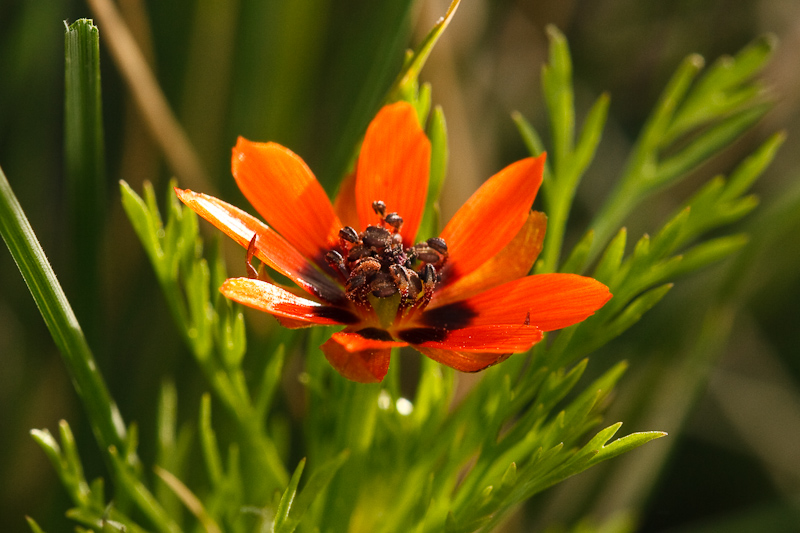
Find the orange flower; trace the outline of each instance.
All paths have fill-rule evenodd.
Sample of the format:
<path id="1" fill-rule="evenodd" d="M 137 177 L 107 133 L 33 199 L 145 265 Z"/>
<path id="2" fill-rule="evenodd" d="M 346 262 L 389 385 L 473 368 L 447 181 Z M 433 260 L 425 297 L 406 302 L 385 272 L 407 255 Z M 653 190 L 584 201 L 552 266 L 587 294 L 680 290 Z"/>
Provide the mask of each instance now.
<path id="1" fill-rule="evenodd" d="M 524 352 L 541 339 L 544 332 L 579 323 L 600 308 L 611 296 L 606 286 L 593 279 L 571 274 L 527 275 L 540 251 L 546 224 L 544 214 L 530 211 L 542 178 L 544 155 L 515 162 L 485 182 L 450 220 L 439 237 L 414 243 L 426 200 L 431 147 L 411 105 L 402 101 L 382 108 L 367 130 L 354 174 L 344 182 L 334 206 L 302 158 L 275 143 L 253 143 L 240 137 L 233 151 L 232 173 L 244 195 L 271 226 L 216 198 L 187 190 L 175 190 L 184 203 L 246 248 L 249 277 L 228 279 L 219 290 L 228 298 L 274 315 L 286 327 L 294 328 L 315 325 L 345 325 L 320 347 L 333 367 L 348 379 L 360 382 L 380 382 L 388 370 L 391 348 L 410 345 L 428 357 L 461 371 L 475 372 L 502 361 L 512 353 Z M 300 289 L 282 286 L 256 272 L 249 262 L 253 255 L 297 284 Z"/>

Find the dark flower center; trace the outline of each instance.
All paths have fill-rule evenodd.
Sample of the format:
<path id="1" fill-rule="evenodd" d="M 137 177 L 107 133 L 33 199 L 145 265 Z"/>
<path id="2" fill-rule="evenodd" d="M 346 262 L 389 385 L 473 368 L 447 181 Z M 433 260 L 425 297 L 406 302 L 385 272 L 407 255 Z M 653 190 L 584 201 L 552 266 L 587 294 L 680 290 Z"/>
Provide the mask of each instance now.
<path id="1" fill-rule="evenodd" d="M 372 207 L 381 218 L 380 226 L 369 225 L 361 234 L 348 225 L 339 231 L 340 248 L 327 252 L 326 260 L 333 270 L 338 273 L 345 285 L 345 296 L 355 303 L 368 304 L 370 296 L 381 299 L 394 297 L 399 294 L 401 308 L 419 304 L 426 305 L 431 299 L 435 285 L 440 279 L 439 271 L 445 263 L 448 256 L 447 245 L 443 239 L 436 237 L 404 249 L 400 233 L 403 223 L 402 217 L 396 213 L 387 213 L 384 201 L 374 201 Z"/>

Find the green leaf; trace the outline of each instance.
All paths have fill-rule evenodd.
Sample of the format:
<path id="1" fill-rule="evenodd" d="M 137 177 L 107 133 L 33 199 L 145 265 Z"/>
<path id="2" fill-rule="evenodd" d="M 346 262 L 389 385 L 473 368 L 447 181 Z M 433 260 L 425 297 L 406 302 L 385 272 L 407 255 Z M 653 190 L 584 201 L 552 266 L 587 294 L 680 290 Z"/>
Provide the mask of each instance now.
<path id="1" fill-rule="evenodd" d="M 273 353 L 266 365 L 263 373 L 261 383 L 254 403 L 258 419 L 264 419 L 269 412 L 272 402 L 280 384 L 285 357 L 285 350 L 284 345 L 280 345 Z"/>
<path id="2" fill-rule="evenodd" d="M 162 227 L 160 218 L 154 221 L 152 209 L 148 205 L 126 182 L 120 180 L 120 187 L 122 204 L 127 216 L 152 263 L 156 269 L 157 274 L 161 277 L 162 269 L 158 268 L 164 258 L 164 253 L 160 245 L 158 234 Z M 152 185 L 145 184 L 145 192 L 147 196 L 152 196 Z M 157 206 L 154 213 L 158 213 Z"/>
<path id="3" fill-rule="evenodd" d="M 275 533 L 292 533 L 299 523 L 308 509 L 318 496 L 324 491 L 338 471 L 347 460 L 349 456 L 349 452 L 345 450 L 332 459 L 328 461 L 315 470 L 308 480 L 302 491 L 299 493 L 288 511 L 288 516 L 279 530 L 276 526 Z"/>
<path id="4" fill-rule="evenodd" d="M 696 138 L 685 148 L 674 155 L 662 161 L 658 166 L 657 172 L 652 177 L 653 186 L 657 187 L 664 186 L 677 178 L 686 174 L 698 166 L 707 159 L 729 145 L 747 129 L 764 116 L 771 106 L 767 104 L 762 104 L 736 114 L 722 121 L 701 134 Z"/>
<path id="5" fill-rule="evenodd" d="M 0 232 L 18 267 L 61 354 L 76 390 L 86 411 L 96 439 L 103 453 L 112 445 L 122 445 L 125 437 L 125 426 L 117 407 L 110 395 L 79 324 L 55 274 L 4 174 L 0 168 Z"/>
<path id="6" fill-rule="evenodd" d="M 612 241 L 608 245 L 593 274 L 596 279 L 608 285 L 615 276 L 621 265 L 626 245 L 627 237 L 627 229 L 622 227 Z"/>
<path id="7" fill-rule="evenodd" d="M 568 44 L 563 34 L 554 25 L 548 25 L 546 29 L 549 42 L 549 63 L 542 68 L 542 86 L 550 117 L 553 141 L 553 158 L 555 171 L 561 174 L 567 167 L 567 159 L 573 148 L 575 123 L 574 104 L 574 98 L 572 88 L 572 67 Z"/>
<path id="8" fill-rule="evenodd" d="M 211 424 L 211 400 L 210 395 L 206 393 L 202 397 L 201 402 L 199 427 L 200 427 L 201 446 L 205 460 L 206 468 L 211 482 L 213 486 L 219 485 L 223 478 L 223 469 L 215 432 Z"/>
<path id="9" fill-rule="evenodd" d="M 690 208 L 685 208 L 677 213 L 674 217 L 667 222 L 652 240 L 648 253 L 650 263 L 654 262 L 667 258 L 676 246 L 690 215 Z"/>
<path id="10" fill-rule="evenodd" d="M 750 240 L 748 236 L 744 234 L 736 234 L 712 239 L 692 247 L 683 254 L 682 261 L 673 269 L 672 276 L 677 277 L 693 272 L 728 257 L 742 249 Z"/>
<path id="11" fill-rule="evenodd" d="M 32 517 L 26 516 L 26 520 L 32 532 L 33 533 L 45 533 L 44 531 Z"/>
<path id="12" fill-rule="evenodd" d="M 110 451 L 111 465 L 113 469 L 117 488 L 125 492 L 137 506 L 152 522 L 158 531 L 173 533 L 180 533 L 181 529 L 166 512 L 152 494 L 136 476 L 124 459 L 118 453 L 116 447 L 111 447 Z"/>
<path id="13" fill-rule="evenodd" d="M 766 141 L 752 154 L 741 162 L 732 173 L 728 181 L 728 184 L 720 198 L 721 201 L 730 201 L 740 196 L 750 189 L 751 186 L 773 160 L 778 150 L 782 145 L 786 138 L 786 132 L 779 132 L 774 134 Z"/>
<path id="14" fill-rule="evenodd" d="M 587 115 L 583 125 L 582 131 L 572 158 L 571 172 L 576 176 L 581 176 L 589 165 L 593 159 L 602 136 L 602 132 L 607 119 L 608 110 L 610 103 L 610 96 L 604 92 L 595 102 Z"/>
<path id="15" fill-rule="evenodd" d="M 434 110 L 428 128 L 428 134 L 431 144 L 431 157 L 428 190 L 423 217 L 418 234 L 423 239 L 439 235 L 439 199 L 445 178 L 449 154 L 447 144 L 447 132 L 445 118 L 442 110 L 438 105 Z"/>
<path id="16" fill-rule="evenodd" d="M 652 440 L 666 436 L 666 432 L 651 431 L 649 432 L 642 432 L 634 433 L 618 439 L 609 444 L 603 445 L 593 459 L 591 464 L 596 464 L 602 461 L 615 457 L 640 446 Z"/>
<path id="17" fill-rule="evenodd" d="M 574 247 L 567 259 L 560 268 L 558 272 L 565 273 L 580 273 L 584 270 L 594 237 L 594 231 L 588 230 L 578 243 Z"/>
<path id="18" fill-rule="evenodd" d="M 406 62 L 403 69 L 394 83 L 388 94 L 389 101 L 394 101 L 407 98 L 408 94 L 412 91 L 417 82 L 418 77 L 434 46 L 452 19 L 460 3 L 460 0 L 452 0 L 447 12 L 434 26 L 416 50 Z"/>
<path id="19" fill-rule="evenodd" d="M 533 126 L 527 121 L 521 113 L 515 110 L 512 114 L 512 119 L 515 123 L 525 145 L 531 156 L 536 157 L 546 152 L 546 148 L 540 136 Z M 553 178 L 552 165 L 551 160 L 546 160 L 543 175 L 543 184 L 550 183 Z M 545 185 L 545 190 L 548 188 Z"/>
<path id="20" fill-rule="evenodd" d="M 608 324 L 604 328 L 602 339 L 603 343 L 607 342 L 616 337 L 640 320 L 644 313 L 656 305 L 669 291 L 673 285 L 672 283 L 667 283 L 644 293 L 627 306 L 622 313 L 621 313 Z"/>

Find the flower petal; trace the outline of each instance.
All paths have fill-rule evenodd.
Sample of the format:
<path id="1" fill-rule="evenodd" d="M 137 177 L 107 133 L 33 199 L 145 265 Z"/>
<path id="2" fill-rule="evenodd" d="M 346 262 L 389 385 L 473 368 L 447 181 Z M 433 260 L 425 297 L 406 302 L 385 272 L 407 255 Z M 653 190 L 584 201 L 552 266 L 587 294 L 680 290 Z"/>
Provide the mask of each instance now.
<path id="1" fill-rule="evenodd" d="M 545 158 L 544 154 L 536 158 L 527 158 L 509 165 L 484 183 L 453 216 L 442 232 L 441 237 L 448 245 L 449 257 L 443 271 L 443 282 L 448 284 L 472 272 L 503 249 L 520 231 L 528 219 L 532 205 L 541 182 Z"/>
<path id="2" fill-rule="evenodd" d="M 398 332 L 397 337 L 412 344 L 415 348 L 424 347 L 452 350 L 462 352 L 491 353 L 515 353 L 527 351 L 534 344 L 542 339 L 543 333 L 538 327 L 520 322 L 516 324 L 499 324 L 472 326 L 459 329 L 449 330 L 430 328 L 414 328 Z"/>
<path id="3" fill-rule="evenodd" d="M 436 291 L 431 305 L 434 307 L 464 299 L 496 286 L 525 276 L 529 273 L 541 250 L 546 228 L 547 218 L 543 213 L 535 211 L 530 213 L 527 220 L 522 228 L 506 247 L 475 270 L 440 287 Z"/>
<path id="4" fill-rule="evenodd" d="M 356 182 L 355 173 L 350 173 L 342 180 L 334 202 L 334 209 L 343 226 L 349 226 L 359 229 L 360 225 L 356 208 L 355 193 L 355 184 Z"/>
<path id="5" fill-rule="evenodd" d="M 328 325 L 344 324 L 348 325 L 357 324 L 360 320 L 358 316 L 344 308 L 325 305 L 300 297 L 275 285 L 260 280 L 247 278 L 232 278 L 225 281 L 219 290 L 225 296 L 244 305 L 281 317 L 285 317 L 297 321 L 307 322 L 311 324 Z"/>
<path id="6" fill-rule="evenodd" d="M 372 338 L 365 336 L 363 332 L 353 331 L 343 331 L 332 334 L 331 338 L 341 345 L 349 352 L 354 352 L 372 349 L 388 349 L 396 347 L 403 347 L 408 345 L 408 343 L 394 340 L 385 331 L 386 338 Z"/>
<path id="7" fill-rule="evenodd" d="M 371 348 L 354 352 L 349 351 L 333 337 L 320 347 L 329 363 L 344 377 L 352 381 L 363 383 L 374 383 L 382 381 L 388 370 L 391 352 L 390 348 Z"/>
<path id="8" fill-rule="evenodd" d="M 322 299 L 332 303 L 338 303 L 346 301 L 341 287 L 317 269 L 288 242 L 258 219 L 231 205 L 214 197 L 188 190 L 176 189 L 176 193 L 180 200 L 202 217 L 213 224 L 247 249 L 254 233 L 258 234 L 256 245 L 256 256 L 267 265 L 287 276 L 305 290 Z"/>
<path id="9" fill-rule="evenodd" d="M 239 137 L 232 155 L 232 172 L 242 193 L 267 222 L 302 254 L 322 267 L 327 268 L 324 256 L 338 241 L 337 236 L 341 225 L 325 192 L 304 161 L 290 150 L 276 143 L 255 143 Z"/>
<path id="10" fill-rule="evenodd" d="M 451 350 L 438 348 L 415 346 L 416 349 L 426 356 L 440 363 L 462 372 L 477 372 L 483 370 L 508 358 L 511 354 L 481 353 L 462 353 Z"/>
<path id="11" fill-rule="evenodd" d="M 384 201 L 388 212 L 396 212 L 405 220 L 401 232 L 406 247 L 412 245 L 420 223 L 427 195 L 431 147 L 430 142 L 419 124 L 414 108 L 406 102 L 398 102 L 382 108 L 368 127 L 357 164 L 356 191 L 356 206 L 362 231 L 368 224 L 379 225 L 380 217 L 372 210 L 372 202 L 378 200 Z"/>
<path id="12" fill-rule="evenodd" d="M 498 324 L 518 324 L 527 323 L 544 331 L 549 331 L 566 327 L 586 319 L 607 302 L 612 296 L 607 287 L 594 279 L 573 274 L 541 274 L 518 279 L 491 289 L 462 301 L 427 309 L 421 317 L 421 323 L 434 327 L 453 329 L 462 327 Z"/>

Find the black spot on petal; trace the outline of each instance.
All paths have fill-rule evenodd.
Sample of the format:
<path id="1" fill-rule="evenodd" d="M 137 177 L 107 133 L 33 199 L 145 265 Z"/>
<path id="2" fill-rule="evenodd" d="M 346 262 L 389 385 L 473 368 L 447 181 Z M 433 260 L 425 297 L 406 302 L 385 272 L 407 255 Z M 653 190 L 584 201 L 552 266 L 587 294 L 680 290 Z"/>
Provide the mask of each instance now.
<path id="1" fill-rule="evenodd" d="M 436 328 L 414 328 L 400 331 L 397 335 L 401 340 L 410 344 L 420 344 L 431 341 L 440 342 L 446 339 L 448 332 L 446 329 Z"/>
<path id="2" fill-rule="evenodd" d="M 392 341 L 393 339 L 390 334 L 386 331 L 378 328 L 365 328 L 355 332 L 358 334 L 367 339 L 371 340 Z"/>
<path id="3" fill-rule="evenodd" d="M 324 306 L 326 307 L 315 307 L 313 310 L 313 314 L 318 317 L 330 319 L 345 325 L 355 324 L 359 322 L 359 318 L 348 310 L 341 308 Z"/>
<path id="4" fill-rule="evenodd" d="M 421 321 L 426 325 L 435 328 L 441 328 L 449 330 L 461 329 L 470 325 L 472 319 L 478 314 L 464 302 L 456 302 L 454 303 L 427 310 L 422 314 Z"/>

